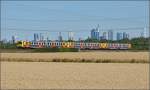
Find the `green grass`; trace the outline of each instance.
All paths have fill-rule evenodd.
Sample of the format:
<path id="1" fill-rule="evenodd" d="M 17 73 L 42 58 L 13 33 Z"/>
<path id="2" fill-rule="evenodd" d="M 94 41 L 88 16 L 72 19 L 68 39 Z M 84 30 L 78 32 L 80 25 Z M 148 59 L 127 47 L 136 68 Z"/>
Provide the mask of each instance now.
<path id="1" fill-rule="evenodd" d="M 33 52 L 78 52 L 78 49 L 76 48 L 42 48 L 38 49 L 33 49 Z"/>

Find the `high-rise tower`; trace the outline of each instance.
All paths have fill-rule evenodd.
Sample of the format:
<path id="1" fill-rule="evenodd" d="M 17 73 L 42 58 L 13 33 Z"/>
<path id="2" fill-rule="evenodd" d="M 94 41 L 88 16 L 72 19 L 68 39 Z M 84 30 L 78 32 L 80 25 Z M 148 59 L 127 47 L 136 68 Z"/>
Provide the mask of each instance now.
<path id="1" fill-rule="evenodd" d="M 99 33 L 100 35 L 99 30 L 99 23 L 96 29 L 92 29 L 91 32 L 91 37 L 92 39 L 96 39 L 99 40 Z"/>
<path id="2" fill-rule="evenodd" d="M 62 41 L 62 36 L 60 31 L 59 33 L 58 40 L 61 41 Z"/>
<path id="3" fill-rule="evenodd" d="M 108 40 L 113 40 L 113 30 L 109 30 L 108 33 Z"/>
<path id="4" fill-rule="evenodd" d="M 68 40 L 74 40 L 74 32 L 69 31 L 68 34 Z"/>

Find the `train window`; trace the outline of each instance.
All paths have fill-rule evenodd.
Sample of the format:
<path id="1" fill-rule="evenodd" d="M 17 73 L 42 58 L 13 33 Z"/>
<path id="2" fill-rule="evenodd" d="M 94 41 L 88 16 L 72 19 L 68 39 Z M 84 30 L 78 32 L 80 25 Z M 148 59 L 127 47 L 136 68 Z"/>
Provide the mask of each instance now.
<path id="1" fill-rule="evenodd" d="M 88 43 L 86 43 L 86 46 L 88 46 Z"/>
<path id="2" fill-rule="evenodd" d="M 16 44 L 22 44 L 22 42 L 20 41 Z"/>

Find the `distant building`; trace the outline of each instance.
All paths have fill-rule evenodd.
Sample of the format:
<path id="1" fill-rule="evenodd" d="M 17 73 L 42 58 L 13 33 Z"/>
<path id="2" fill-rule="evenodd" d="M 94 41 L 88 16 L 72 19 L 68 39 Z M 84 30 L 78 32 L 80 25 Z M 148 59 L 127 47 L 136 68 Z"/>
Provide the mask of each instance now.
<path id="1" fill-rule="evenodd" d="M 44 35 L 43 37 L 42 33 L 39 34 L 39 39 L 40 41 L 44 41 Z"/>
<path id="2" fill-rule="evenodd" d="M 74 40 L 74 33 L 72 32 L 68 32 L 68 40 Z"/>
<path id="3" fill-rule="evenodd" d="M 12 36 L 12 44 L 16 43 L 15 42 L 15 36 Z"/>
<path id="4" fill-rule="evenodd" d="M 129 40 L 129 34 L 128 34 L 125 32 L 123 32 L 123 39 L 124 39 L 128 38 Z"/>
<path id="5" fill-rule="evenodd" d="M 113 40 L 113 32 L 114 31 L 110 30 L 108 32 L 108 40 Z"/>
<path id="6" fill-rule="evenodd" d="M 36 41 L 36 34 L 34 32 L 34 41 Z"/>
<path id="7" fill-rule="evenodd" d="M 61 32 L 59 32 L 58 41 L 62 41 L 62 37 Z"/>
<path id="8" fill-rule="evenodd" d="M 93 39 L 97 39 L 98 41 L 100 37 L 99 28 L 99 24 L 96 29 L 92 29 L 91 32 L 91 38 Z"/>
<path id="9" fill-rule="evenodd" d="M 38 34 L 34 33 L 34 41 L 38 41 Z"/>
<path id="10" fill-rule="evenodd" d="M 99 39 L 102 40 L 103 40 L 103 36 L 100 36 Z"/>
<path id="11" fill-rule="evenodd" d="M 123 39 L 127 38 L 126 37 L 126 32 L 123 32 Z"/>
<path id="12" fill-rule="evenodd" d="M 123 39 L 123 34 L 118 32 L 117 33 L 117 40 L 119 40 Z"/>
<path id="13" fill-rule="evenodd" d="M 103 38 L 101 39 L 106 40 L 107 38 L 107 33 L 105 32 L 103 32 Z"/>
<path id="14" fill-rule="evenodd" d="M 128 33 L 126 36 L 129 40 L 130 37 Z"/>

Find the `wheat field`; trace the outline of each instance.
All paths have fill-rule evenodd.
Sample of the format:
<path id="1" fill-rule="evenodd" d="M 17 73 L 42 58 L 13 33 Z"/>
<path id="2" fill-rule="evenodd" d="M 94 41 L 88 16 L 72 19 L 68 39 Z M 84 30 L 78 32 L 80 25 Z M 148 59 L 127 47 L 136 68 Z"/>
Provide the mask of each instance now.
<path id="1" fill-rule="evenodd" d="M 149 61 L 149 52 L 65 52 L 63 53 L 1 53 L 1 85 L 2 89 L 140 89 L 142 90 L 149 89 L 149 64 L 147 63 L 77 63 L 51 62 L 13 62 L 16 59 L 21 61 L 22 59 L 26 60 L 30 60 L 37 61 L 40 59 L 43 61 L 46 60 L 50 61 L 54 59 L 72 59 L 76 60 L 83 59 L 88 59 L 92 60 L 101 59 L 107 59 L 120 61 L 131 60 L 137 60 L 141 61 L 142 60 Z M 11 60 L 13 61 L 12 62 L 8 62 L 7 59 Z"/>
<path id="2" fill-rule="evenodd" d="M 66 63 L 46 62 L 1 62 L 1 85 L 2 89 L 127 89 L 131 90 L 137 89 L 144 90 L 149 89 L 149 65 L 147 64 L 139 64 L 119 63 Z"/>
<path id="3" fill-rule="evenodd" d="M 95 60 L 100 59 L 105 60 L 109 60 L 124 61 L 129 61 L 134 60 L 141 61 L 139 60 L 149 61 L 149 52 L 122 52 L 124 51 L 120 52 L 112 52 L 106 51 L 108 52 L 68 52 L 58 53 L 60 52 L 54 53 L 1 53 L 1 56 L 2 60 L 10 59 L 14 60 L 12 59 L 19 59 L 19 60 L 23 59 L 37 61 L 41 59 L 41 60 L 52 61 L 54 59 L 68 59 L 79 60 L 83 59 L 88 60 Z"/>

